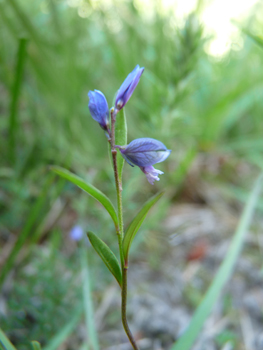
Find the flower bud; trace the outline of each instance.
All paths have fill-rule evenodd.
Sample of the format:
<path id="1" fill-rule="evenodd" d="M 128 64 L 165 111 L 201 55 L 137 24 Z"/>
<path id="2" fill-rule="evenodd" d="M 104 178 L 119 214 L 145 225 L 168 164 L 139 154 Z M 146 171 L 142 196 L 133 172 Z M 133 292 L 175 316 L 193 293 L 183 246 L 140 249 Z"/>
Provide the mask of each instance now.
<path id="1" fill-rule="evenodd" d="M 117 93 L 115 104 L 115 109 L 118 111 L 122 109 L 123 108 L 130 98 L 137 85 L 144 70 L 144 68 L 142 68 L 138 64 L 133 71 L 127 76 Z"/>
<path id="2" fill-rule="evenodd" d="M 118 146 L 122 155 L 128 163 L 131 163 L 131 165 L 135 165 L 141 167 L 151 166 L 152 165 L 163 161 L 169 156 L 171 151 L 167 149 L 165 145 L 161 142 L 157 140 L 150 138 L 140 138 L 132 141 L 129 145 L 125 146 Z"/>
<path id="3" fill-rule="evenodd" d="M 88 95 L 90 100 L 89 101 L 89 105 L 88 105 L 92 118 L 99 123 L 102 128 L 106 131 L 108 131 L 109 127 L 109 113 L 108 104 L 106 99 L 103 93 L 97 90 L 93 90 L 95 91 L 89 91 Z"/>
<path id="4" fill-rule="evenodd" d="M 150 138 L 140 138 L 132 141 L 129 145 L 125 146 L 115 146 L 120 149 L 120 151 L 125 160 L 132 166 L 136 165 L 145 173 L 148 181 L 153 184 L 155 180 L 159 181 L 158 175 L 163 174 L 160 170 L 155 169 L 152 165 L 164 161 L 170 154 L 171 150 L 168 150 L 165 145 L 161 142 L 157 140 Z"/>

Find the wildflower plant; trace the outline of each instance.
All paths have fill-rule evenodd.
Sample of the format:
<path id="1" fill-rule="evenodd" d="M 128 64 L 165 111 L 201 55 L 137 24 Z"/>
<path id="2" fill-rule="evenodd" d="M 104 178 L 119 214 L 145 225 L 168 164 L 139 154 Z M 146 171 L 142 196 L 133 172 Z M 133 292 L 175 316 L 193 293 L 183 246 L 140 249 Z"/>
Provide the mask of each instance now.
<path id="1" fill-rule="evenodd" d="M 127 128 L 124 107 L 131 97 L 139 81 L 144 70 L 137 65 L 133 71 L 127 76 L 117 93 L 114 105 L 109 112 L 107 100 L 100 90 L 89 91 L 89 108 L 92 118 L 97 122 L 104 131 L 110 145 L 114 174 L 117 198 L 117 211 L 108 197 L 99 190 L 93 186 L 67 170 L 60 167 L 52 167 L 53 171 L 78 186 L 96 199 L 103 205 L 110 215 L 113 221 L 118 239 L 120 262 L 108 246 L 94 233 L 88 231 L 88 237 L 92 245 L 116 280 L 120 287 L 122 303 L 121 308 L 123 327 L 134 349 L 139 349 L 130 330 L 128 325 L 126 312 L 127 298 L 127 274 L 129 262 L 129 251 L 133 240 L 151 207 L 161 198 L 163 192 L 159 193 L 148 200 L 128 226 L 124 232 L 122 198 L 122 175 L 124 160 L 133 167 L 138 166 L 146 176 L 149 183 L 153 185 L 155 181 L 159 181 L 159 177 L 163 172 L 154 168 L 153 165 L 164 161 L 171 153 L 162 142 L 151 138 L 139 138 L 134 140 L 127 144 Z M 79 236 L 79 230 L 78 228 L 71 234 Z"/>

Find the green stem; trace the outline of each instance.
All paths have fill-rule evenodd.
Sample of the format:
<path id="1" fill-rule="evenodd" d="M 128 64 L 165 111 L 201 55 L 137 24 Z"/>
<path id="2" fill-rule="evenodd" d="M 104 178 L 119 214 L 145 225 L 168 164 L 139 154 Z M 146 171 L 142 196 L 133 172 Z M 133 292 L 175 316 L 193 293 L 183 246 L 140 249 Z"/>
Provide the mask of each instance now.
<path id="1" fill-rule="evenodd" d="M 114 172 L 115 181 L 117 196 L 118 218 L 118 223 L 119 223 L 117 231 L 118 240 L 121 263 L 122 269 L 124 265 L 123 249 L 122 247 L 123 235 L 123 222 L 122 201 L 122 186 L 121 181 L 119 178 L 117 163 L 117 151 L 115 147 L 115 129 L 116 113 L 113 108 L 112 110 L 111 108 L 111 141 L 110 139 L 111 146 L 111 150 L 113 162 Z"/>
<path id="2" fill-rule="evenodd" d="M 134 339 L 132 334 L 129 328 L 127 320 L 127 274 L 128 264 L 124 264 L 123 247 L 123 238 L 124 234 L 123 225 L 122 195 L 122 182 L 120 176 L 119 178 L 117 163 L 117 151 L 115 145 L 115 130 L 116 112 L 112 107 L 111 112 L 111 140 L 110 138 L 112 156 L 113 162 L 115 182 L 117 195 L 118 217 L 118 223 L 119 223 L 117 231 L 120 255 L 122 270 L 122 294 L 121 292 L 122 300 L 122 304 L 121 308 L 122 314 L 122 323 L 125 331 L 134 350 L 139 350 Z"/>
<path id="3" fill-rule="evenodd" d="M 127 318 L 127 312 L 126 308 L 127 304 L 127 272 L 128 268 L 129 267 L 125 266 L 123 268 L 123 274 L 122 279 L 123 277 L 122 294 L 122 307 L 121 305 L 122 311 L 122 323 L 125 331 L 134 349 L 135 350 L 139 350 L 139 348 L 138 348 L 131 332 L 128 325 Z"/>

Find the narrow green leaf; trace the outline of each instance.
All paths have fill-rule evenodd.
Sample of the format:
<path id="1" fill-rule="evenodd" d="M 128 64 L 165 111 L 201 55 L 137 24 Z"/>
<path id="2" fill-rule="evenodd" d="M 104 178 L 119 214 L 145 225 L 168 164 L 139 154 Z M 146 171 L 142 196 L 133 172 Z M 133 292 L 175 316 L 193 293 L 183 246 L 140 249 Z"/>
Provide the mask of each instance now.
<path id="1" fill-rule="evenodd" d="M 21 38 L 18 45 L 17 59 L 14 77 L 14 81 L 10 95 L 11 97 L 10 103 L 9 132 L 9 151 L 10 157 L 13 163 L 15 160 L 15 152 L 17 136 L 18 124 L 18 104 L 21 87 L 23 75 L 26 53 L 27 39 Z"/>
<path id="2" fill-rule="evenodd" d="M 52 165 L 51 170 L 62 177 L 71 182 L 89 194 L 101 203 L 105 208 L 108 212 L 112 218 L 115 225 L 116 227 L 118 224 L 117 215 L 114 207 L 110 199 L 99 190 L 92 185 L 86 182 L 82 179 L 69 171 L 61 167 L 53 167 Z"/>
<path id="3" fill-rule="evenodd" d="M 120 266 L 118 261 L 115 255 L 105 243 L 93 233 L 89 231 L 88 236 L 88 237 L 92 245 L 103 261 L 109 270 L 113 275 L 116 279 L 120 286 L 122 286 L 122 276 Z"/>
<path id="4" fill-rule="evenodd" d="M 0 344 L 2 344 L 5 349 L 8 350 L 16 350 L 16 349 L 9 340 L 3 331 L 0 328 Z"/>
<path id="5" fill-rule="evenodd" d="M 161 198 L 164 193 L 165 192 L 162 192 L 158 194 L 149 199 L 144 205 L 140 211 L 135 217 L 130 224 L 127 229 L 123 240 L 123 248 L 124 258 L 126 262 L 128 259 L 129 250 L 132 242 L 136 234 L 144 220 L 148 212 L 153 205 Z"/>
<path id="6" fill-rule="evenodd" d="M 263 48 L 263 38 L 262 38 L 251 33 L 251 32 L 244 28 L 241 29 L 243 33 L 244 33 L 258 45 L 262 48 Z"/>
<path id="7" fill-rule="evenodd" d="M 185 178 L 190 166 L 196 157 L 197 153 L 197 149 L 195 148 L 190 148 L 187 152 L 185 156 L 182 160 L 178 165 L 176 172 L 172 175 L 173 177 L 173 183 L 174 187 L 176 187 L 180 186 Z"/>
<path id="8" fill-rule="evenodd" d="M 127 128 L 126 117 L 124 108 L 117 114 L 116 118 L 115 129 L 115 141 L 116 145 L 120 145 L 120 146 L 128 144 L 127 143 Z M 122 172 L 124 163 L 124 159 L 121 155 L 119 151 L 117 154 L 117 165 L 119 177 L 120 180 L 122 177 Z"/>
<path id="9" fill-rule="evenodd" d="M 14 0 L 10 0 L 7 2 L 14 12 L 16 16 L 15 18 L 20 22 L 22 26 L 27 32 L 30 36 L 31 39 L 38 45 L 39 49 L 43 50 L 44 45 L 42 45 L 42 39 L 40 39 L 40 34 L 39 36 L 38 30 L 33 24 L 31 20 L 31 17 L 24 11 L 23 6 L 20 5 L 18 1 Z"/>
<path id="10" fill-rule="evenodd" d="M 80 254 L 80 260 L 82 275 L 82 282 L 83 300 L 85 317 L 86 321 L 87 333 L 87 340 L 86 338 L 87 345 L 91 345 L 92 350 L 99 350 L 99 346 L 98 337 L 95 326 L 95 319 L 93 309 L 92 293 L 91 286 L 91 281 L 89 269 L 87 249 L 85 242 L 82 242 Z"/>
<path id="11" fill-rule="evenodd" d="M 205 321 L 209 315 L 211 310 L 224 286 L 230 278 L 235 264 L 241 251 L 245 236 L 251 222 L 262 187 L 263 173 L 257 180 L 251 193 L 243 213 L 227 254 L 201 303 L 198 307 L 187 330 L 171 349 L 172 350 L 187 350 L 191 349 Z"/>
<path id="12" fill-rule="evenodd" d="M 33 350 L 41 350 L 41 347 L 40 343 L 36 341 L 33 341 L 31 342 Z"/>

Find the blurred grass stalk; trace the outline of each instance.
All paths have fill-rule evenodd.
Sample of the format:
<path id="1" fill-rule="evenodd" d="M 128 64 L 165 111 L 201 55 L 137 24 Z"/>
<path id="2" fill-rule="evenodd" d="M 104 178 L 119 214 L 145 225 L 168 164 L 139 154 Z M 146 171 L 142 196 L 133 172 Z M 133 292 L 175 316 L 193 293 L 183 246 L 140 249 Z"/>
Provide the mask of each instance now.
<path id="1" fill-rule="evenodd" d="M 35 224 L 40 220 L 41 223 L 40 214 L 44 207 L 46 203 L 48 197 L 47 196 L 49 192 L 55 176 L 53 174 L 49 174 L 47 177 L 41 193 L 38 198 L 31 212 L 23 229 L 17 239 L 12 250 L 4 264 L 1 270 L 0 275 L 0 287 L 2 286 L 7 276 L 10 271 L 14 266 L 16 258 L 21 249 L 25 243 L 30 234 L 33 230 Z M 31 235 L 34 236 L 34 234 Z"/>
<path id="2" fill-rule="evenodd" d="M 81 316 L 83 312 L 83 306 L 82 301 L 77 307 L 73 313 L 69 316 L 69 320 L 65 325 L 65 326 L 60 329 L 53 338 L 49 340 L 48 344 L 42 349 L 44 350 L 54 350 L 58 349 L 65 340 L 70 336 L 73 331 L 77 326 L 80 320 Z"/>
<path id="3" fill-rule="evenodd" d="M 2 348 L 1 345 L 2 343 L 2 347 L 3 346 L 5 350 L 16 350 L 16 349 L 9 340 L 1 329 L 0 330 L 0 349 Z"/>
<path id="4" fill-rule="evenodd" d="M 187 330 L 171 349 L 172 350 L 190 350 L 203 326 L 219 296 L 223 288 L 231 276 L 236 262 L 243 246 L 246 232 L 247 232 L 253 217 L 254 212 L 260 195 L 263 183 L 263 174 L 262 172 L 256 181 L 250 195 L 240 220 L 238 227 L 233 238 L 227 254 L 219 269 L 201 303 L 195 312 L 190 324 Z"/>
<path id="5" fill-rule="evenodd" d="M 20 38 L 18 44 L 17 59 L 15 71 L 14 81 L 10 93 L 11 98 L 10 103 L 10 107 L 9 130 L 9 153 L 10 159 L 13 164 L 15 163 L 16 147 L 16 141 L 18 137 L 17 135 L 18 125 L 18 108 L 19 96 L 20 94 L 23 75 L 26 56 L 26 49 L 28 41 L 26 38 Z"/>
<path id="6" fill-rule="evenodd" d="M 92 297 L 91 292 L 91 284 L 89 268 L 88 261 L 87 247 L 84 239 L 81 243 L 80 251 L 80 259 L 82 275 L 83 297 L 85 316 L 87 331 L 87 342 L 92 350 L 99 350 L 98 338 L 95 326 L 95 319 L 93 309 Z"/>

